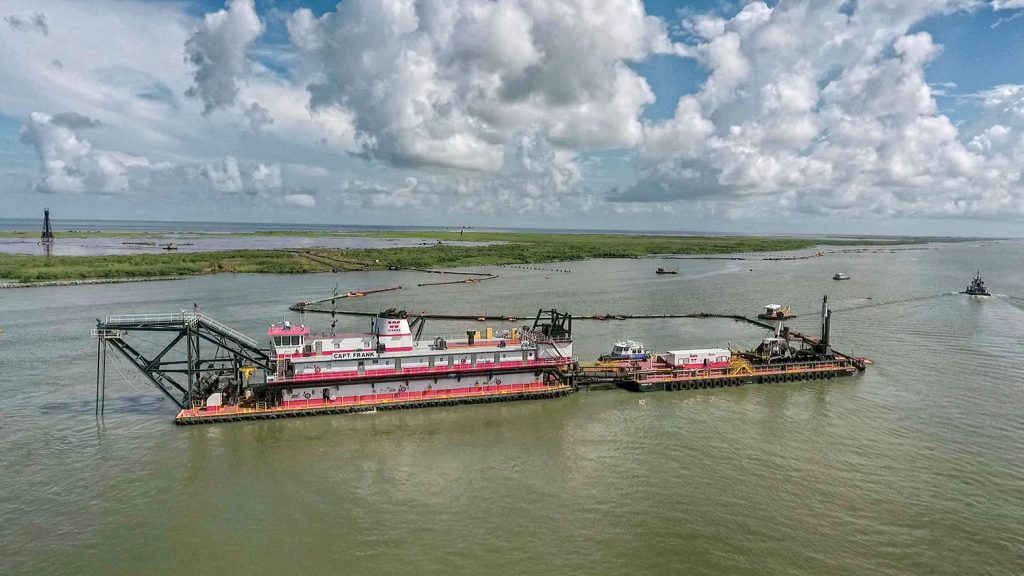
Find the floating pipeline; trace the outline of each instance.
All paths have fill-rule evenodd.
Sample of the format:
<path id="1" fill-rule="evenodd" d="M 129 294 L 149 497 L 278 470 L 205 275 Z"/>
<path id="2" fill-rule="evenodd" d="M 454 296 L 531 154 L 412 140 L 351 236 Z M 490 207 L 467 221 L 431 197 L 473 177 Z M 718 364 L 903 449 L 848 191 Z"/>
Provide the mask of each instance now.
<path id="1" fill-rule="evenodd" d="M 694 312 L 696 313 L 662 314 L 606 314 L 574 315 L 573 320 L 593 320 L 600 321 L 621 320 L 654 319 L 712 318 L 729 319 L 749 323 L 767 329 L 774 329 L 773 325 L 740 315 Z M 503 321 L 514 322 L 533 319 L 533 316 L 527 316 L 512 314 L 503 315 L 489 314 L 472 315 L 468 314 L 441 314 L 423 313 L 418 315 L 426 319 L 442 320 L 497 321 Z M 288 308 L 293 311 L 301 312 L 370 317 L 377 316 L 375 312 L 331 310 L 308 306 L 312 303 L 297 303 Z"/>
<path id="2" fill-rule="evenodd" d="M 394 286 L 385 288 L 356 291 L 349 291 L 345 293 L 338 293 L 328 297 L 312 301 L 305 302 L 301 302 L 291 305 L 290 309 L 294 311 L 303 311 L 312 306 L 338 299 L 356 298 L 372 294 L 401 290 L 402 286 Z"/>
<path id="3" fill-rule="evenodd" d="M 474 284 L 483 281 L 496 279 L 500 277 L 496 275 L 480 275 L 482 276 L 468 278 L 463 280 L 448 281 L 428 283 L 418 283 L 416 287 L 438 286 L 442 285 L 463 284 Z"/>
<path id="4" fill-rule="evenodd" d="M 531 266 L 512 264 L 498 264 L 497 267 L 507 268 L 511 268 L 534 271 L 552 272 L 559 273 L 571 273 L 571 270 L 565 269 L 544 268 L 544 267 Z"/>

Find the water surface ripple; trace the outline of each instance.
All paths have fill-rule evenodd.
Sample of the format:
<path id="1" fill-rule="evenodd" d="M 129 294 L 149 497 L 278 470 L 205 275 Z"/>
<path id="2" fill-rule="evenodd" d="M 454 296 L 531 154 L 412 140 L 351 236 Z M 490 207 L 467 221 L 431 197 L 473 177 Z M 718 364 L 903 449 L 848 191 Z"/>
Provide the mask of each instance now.
<path id="1" fill-rule="evenodd" d="M 544 305 L 580 313 L 755 312 L 766 303 L 791 304 L 800 315 L 793 327 L 814 332 L 820 295 L 827 292 L 834 307 L 835 346 L 876 360 L 864 375 L 839 381 L 641 395 L 620 391 L 593 391 L 549 401 L 175 428 L 173 406 L 138 381 L 128 384 L 112 371 L 105 420 L 93 418 L 95 346 L 87 334 L 96 317 L 107 313 L 176 311 L 199 301 L 205 313 L 255 335 L 286 316 L 288 303 L 325 296 L 339 280 L 344 290 L 415 284 L 423 278 L 403 271 L 294 276 L 220 275 L 175 282 L 16 290 L 0 292 L 0 550 L 0 574 L 180 574 L 184 566 L 202 566 L 207 573 L 295 574 L 336 572 L 398 574 L 1024 574 L 1024 355 L 1019 334 L 1024 321 L 1024 270 L 1019 243 L 933 245 L 927 250 L 832 255 L 795 262 L 670 261 L 679 276 L 655 276 L 660 260 L 609 260 L 558 264 L 572 274 L 485 267 L 503 278 L 482 284 L 418 288 L 344 303 L 364 311 L 386 306 L 468 313 L 529 313 Z M 577 353 L 592 359 L 619 337 L 637 337 L 656 349 L 726 345 L 754 346 L 764 331 L 723 319 L 576 323 Z M 979 265 L 997 296 L 982 300 L 956 295 Z M 344 319 L 339 329 L 363 329 L 365 319 Z M 434 323 L 427 330 L 456 331 L 461 325 Z M 829 277 L 841 269 L 854 279 L 835 283 Z M 306 321 L 326 329 L 329 317 L 308 317 Z"/>

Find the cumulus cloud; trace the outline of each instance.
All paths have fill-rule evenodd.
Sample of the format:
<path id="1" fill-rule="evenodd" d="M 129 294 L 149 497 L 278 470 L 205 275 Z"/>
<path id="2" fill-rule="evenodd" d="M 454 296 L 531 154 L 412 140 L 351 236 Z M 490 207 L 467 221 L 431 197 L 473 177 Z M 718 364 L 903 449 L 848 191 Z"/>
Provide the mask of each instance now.
<path id="1" fill-rule="evenodd" d="M 4 20 L 12 30 L 20 30 L 32 32 L 36 32 L 45 36 L 49 35 L 49 28 L 47 24 L 45 14 L 36 12 L 31 16 L 25 17 L 13 14 L 4 17 Z"/>
<path id="2" fill-rule="evenodd" d="M 273 123 L 273 118 L 270 116 L 269 111 L 258 103 L 254 102 L 243 110 L 243 115 L 247 123 L 250 130 L 254 132 L 258 132 Z"/>
<path id="3" fill-rule="evenodd" d="M 306 193 L 294 193 L 292 194 L 287 194 L 282 197 L 283 202 L 290 205 L 306 208 L 311 208 L 315 206 L 316 200 L 313 195 Z"/>
<path id="4" fill-rule="evenodd" d="M 936 98 L 947 86 L 927 83 L 928 66 L 946 51 L 925 31 L 934 17 L 961 9 L 1021 10 L 1021 0 L 798 0 L 733 3 L 710 14 L 687 13 L 671 25 L 646 13 L 641 0 L 346 0 L 319 17 L 307 9 L 260 18 L 253 0 L 228 0 L 222 9 L 198 18 L 189 5 L 115 0 L 7 0 L 0 30 L 0 114 L 27 119 L 20 137 L 40 159 L 15 168 L 27 180 L 38 167 L 38 189 L 50 192 L 205 194 L 211 198 L 269 198 L 268 206 L 324 206 L 337 202 L 358 211 L 405 211 L 425 221 L 450 212 L 501 214 L 553 210 L 574 214 L 595 207 L 595 189 L 617 184 L 600 210 L 640 219 L 651 210 L 684 218 L 762 218 L 764 213 L 1002 216 L 1024 213 L 1021 168 L 1024 164 L 1024 86 L 1006 83 L 974 94 L 976 117 L 947 118 Z M 670 119 L 645 122 L 642 112 L 656 97 L 636 64 L 654 55 L 692 58 L 708 73 L 700 88 L 679 98 Z M 286 18 L 290 46 L 264 29 L 275 17 Z"/>
<path id="5" fill-rule="evenodd" d="M 647 15 L 640 0 L 552 3 L 542 0 L 507 0 L 397 1 L 351 0 L 339 4 L 337 10 L 316 18 L 309 9 L 298 9 L 287 22 L 292 41 L 305 57 L 313 108 L 339 106 L 351 111 L 361 149 L 366 156 L 400 167 L 438 167 L 497 173 L 504 168 L 505 146 L 524 133 L 542 133 L 555 147 L 576 151 L 637 145 L 643 132 L 639 117 L 643 107 L 655 100 L 649 85 L 628 64 L 655 54 L 678 50 L 668 39 L 663 20 Z"/>
<path id="6" fill-rule="evenodd" d="M 275 191 L 282 187 L 281 169 L 277 164 L 241 162 L 231 155 L 218 162 L 151 162 L 148 158 L 111 150 L 99 149 L 79 134 L 78 130 L 98 127 L 101 123 L 81 114 L 70 112 L 55 115 L 33 112 L 20 132 L 20 140 L 35 149 L 40 162 L 40 179 L 36 187 L 41 191 L 56 193 L 98 193 L 111 194 L 135 192 L 168 192 L 194 188 L 253 195 Z"/>
<path id="7" fill-rule="evenodd" d="M 348 205 L 374 209 L 385 208 L 412 209 L 422 209 L 431 207 L 437 204 L 441 197 L 450 194 L 451 190 L 437 191 L 429 183 L 421 183 L 416 177 L 407 177 L 402 185 L 390 187 L 378 184 L 355 180 L 346 182 L 341 191 L 341 200 Z"/>
<path id="8" fill-rule="evenodd" d="M 690 19 L 691 50 L 710 74 L 698 93 L 681 97 L 673 119 L 647 124 L 637 160 L 642 176 L 634 186 L 613 192 L 609 198 L 617 202 L 667 202 L 684 200 L 697 210 L 716 202 L 722 213 L 751 218 L 754 212 L 869 213 L 896 215 L 986 215 L 1024 212 L 1021 169 L 1010 160 L 1021 157 L 1022 144 L 999 131 L 965 135 L 940 111 L 925 77 L 925 68 L 941 50 L 927 32 L 909 32 L 922 19 L 970 4 L 953 0 L 887 1 L 796 0 L 771 6 L 753 1 L 728 20 L 707 15 Z M 1004 86 L 986 95 L 986 106 L 1012 116 L 1021 102 L 1015 87 Z"/>
<path id="9" fill-rule="evenodd" d="M 254 0 L 229 0 L 224 10 L 206 14 L 201 25 L 185 45 L 186 57 L 194 68 L 193 85 L 187 92 L 188 96 L 197 97 L 203 102 L 205 112 L 234 105 L 237 99 L 239 83 L 247 74 L 249 66 L 245 51 L 265 30 L 264 26 L 256 12 Z"/>
<path id="10" fill-rule="evenodd" d="M 129 183 L 128 172 L 130 168 L 145 165 L 146 160 L 114 152 L 94 150 L 90 142 L 78 136 L 74 129 L 76 123 L 80 127 L 87 127 L 95 122 L 88 118 L 72 113 L 63 114 L 56 117 L 37 112 L 32 114 L 20 133 L 20 138 L 23 143 L 33 146 L 40 160 L 41 178 L 37 188 L 45 192 L 69 192 L 73 193 L 91 191 L 109 193 L 127 192 Z"/>
<path id="11" fill-rule="evenodd" d="M 583 185 L 581 172 L 576 162 L 566 159 L 561 159 L 544 137 L 535 134 L 519 136 L 504 147 L 503 169 L 498 173 L 474 173 L 455 175 L 429 175 L 421 177 L 406 177 L 400 186 L 388 186 L 355 180 L 349 182 L 342 188 L 340 196 L 345 204 L 365 208 L 392 208 L 424 211 L 440 206 L 451 212 L 492 214 L 554 211 L 559 209 L 584 210 L 592 206 L 592 195 Z"/>
<path id="12" fill-rule="evenodd" d="M 98 127 L 104 125 L 100 121 L 72 111 L 56 114 L 49 118 L 50 123 L 68 128 L 74 130 Z"/>

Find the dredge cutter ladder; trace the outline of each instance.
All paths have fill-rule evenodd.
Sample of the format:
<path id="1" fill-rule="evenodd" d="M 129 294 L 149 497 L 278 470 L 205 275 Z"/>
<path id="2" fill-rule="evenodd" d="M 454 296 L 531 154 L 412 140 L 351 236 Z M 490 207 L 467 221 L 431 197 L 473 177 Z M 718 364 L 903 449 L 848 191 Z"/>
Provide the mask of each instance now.
<path id="1" fill-rule="evenodd" d="M 267 351 L 261 350 L 257 341 L 209 317 L 197 312 L 182 311 L 178 313 L 159 314 L 112 315 L 98 321 L 90 336 L 97 341 L 97 359 L 96 412 L 101 414 L 105 407 L 105 393 L 107 354 L 108 347 L 116 350 L 154 386 L 181 408 L 187 408 L 204 398 L 204 388 L 217 385 L 222 377 L 226 377 L 234 393 L 241 393 L 240 386 L 250 379 L 255 368 L 273 374 L 274 363 Z M 169 342 L 152 351 L 128 344 L 125 337 L 134 332 L 168 333 L 171 337 Z M 184 350 L 178 345 L 184 340 Z"/>

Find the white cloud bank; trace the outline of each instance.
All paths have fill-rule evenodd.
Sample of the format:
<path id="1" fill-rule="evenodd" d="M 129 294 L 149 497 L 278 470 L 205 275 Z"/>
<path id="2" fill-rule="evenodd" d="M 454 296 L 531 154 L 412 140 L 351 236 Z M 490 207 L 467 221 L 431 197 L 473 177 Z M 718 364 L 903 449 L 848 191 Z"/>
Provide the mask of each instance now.
<path id="1" fill-rule="evenodd" d="M 640 215 L 659 205 L 680 217 L 758 218 L 788 214 L 983 217 L 1024 214 L 1024 86 L 1009 83 L 980 93 L 980 117 L 957 126 L 941 111 L 925 71 L 944 49 L 916 27 L 930 17 L 960 10 L 1017 10 L 1021 0 L 1000 0 L 986 5 L 972 0 L 782 0 L 773 7 L 755 0 L 728 17 L 693 15 L 671 25 L 647 13 L 641 0 L 346 0 L 319 18 L 305 8 L 276 20 L 258 14 L 253 0 L 229 0 L 222 9 L 197 17 L 178 4 L 121 1 L 11 0 L 0 36 L 0 113 L 25 119 L 21 138 L 39 157 L 38 189 L 49 192 L 246 194 L 305 209 L 337 202 L 360 210 L 490 214 L 559 210 L 581 218 L 590 209 Z M 635 65 L 654 56 L 695 59 L 709 75 L 697 91 L 680 98 L 670 119 L 645 122 L 643 112 L 656 96 Z M 603 150 L 629 158 L 637 181 L 601 195 L 607 185 L 593 176 Z M 269 42 L 267 28 L 285 21 L 291 46 Z M 276 59 L 274 71 L 252 59 L 256 53 Z"/>
<path id="2" fill-rule="evenodd" d="M 985 104 L 991 128 L 962 133 L 938 108 L 924 69 L 941 50 L 926 32 L 909 33 L 913 25 L 929 16 L 962 8 L 971 3 L 951 1 L 818 0 L 781 2 L 773 8 L 753 1 L 731 18 L 696 17 L 686 23 L 693 34 L 692 49 L 710 75 L 698 93 L 681 98 L 673 119 L 647 125 L 638 161 L 643 176 L 637 184 L 614 195 L 619 202 L 655 202 L 684 201 L 693 209 L 747 217 L 762 213 L 875 214 L 925 216 L 992 216 L 1024 213 L 1020 160 L 1024 157 L 1019 113 L 1020 87 L 1006 85 L 990 92 Z"/>
<path id="3" fill-rule="evenodd" d="M 317 19 L 307 8 L 296 11 L 287 22 L 292 41 L 301 51 L 314 108 L 338 106 L 351 110 L 364 155 L 401 167 L 437 167 L 498 173 L 504 166 L 505 146 L 522 137 L 541 137 L 560 148 L 577 152 L 602 148 L 635 146 L 643 135 L 639 117 L 643 107 L 655 100 L 649 84 L 627 64 L 655 53 L 673 51 L 663 21 L 647 15 L 640 0 L 613 0 L 552 3 L 546 0 L 389 0 L 349 0 Z"/>
<path id="4" fill-rule="evenodd" d="M 21 131 L 21 141 L 34 147 L 41 163 L 39 191 L 53 193 L 85 193 L 118 194 L 157 192 L 162 194 L 183 191 L 212 191 L 253 195 L 281 189 L 281 172 L 278 164 L 242 163 L 230 155 L 218 162 L 204 163 L 153 163 L 145 157 L 129 155 L 114 151 L 98 149 L 76 132 L 80 129 L 96 128 L 101 125 L 98 121 L 75 113 L 63 113 L 52 116 L 37 112 L 31 114 L 29 121 Z"/>
<path id="5" fill-rule="evenodd" d="M 204 105 L 204 112 L 235 105 L 238 94 L 238 82 L 248 75 L 249 64 L 246 55 L 247 48 L 266 30 L 256 12 L 254 0 L 229 0 L 226 9 L 207 14 L 198 30 L 191 36 L 185 46 L 188 61 L 195 67 L 194 78 L 195 84 L 187 91 L 188 95 L 200 98 Z M 253 103 L 249 110 L 266 122 L 266 110 Z"/>

